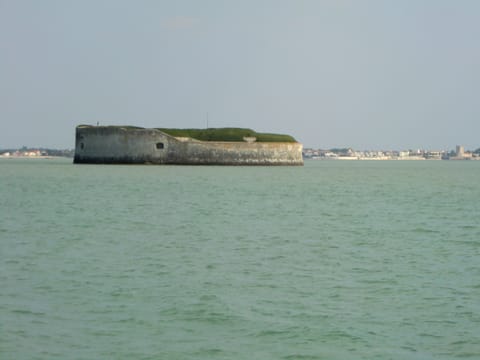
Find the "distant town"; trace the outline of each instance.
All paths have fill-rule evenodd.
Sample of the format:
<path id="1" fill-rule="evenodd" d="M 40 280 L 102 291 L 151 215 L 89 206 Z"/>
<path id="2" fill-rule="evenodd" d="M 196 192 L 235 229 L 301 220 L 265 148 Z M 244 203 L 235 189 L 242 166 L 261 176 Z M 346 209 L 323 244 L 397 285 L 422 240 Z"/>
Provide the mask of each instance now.
<path id="1" fill-rule="evenodd" d="M 358 151 L 351 148 L 335 148 L 326 150 L 309 148 L 304 148 L 303 154 L 304 159 L 323 160 L 480 160 L 480 148 L 473 151 L 469 150 L 465 150 L 463 146 L 459 145 L 455 150 L 448 151 L 416 150 L 406 150 L 398 151 L 394 150 L 384 151 L 373 150 L 365 151 Z M 24 147 L 17 149 L 0 149 L 0 158 L 40 158 L 63 157 L 73 158 L 74 154 L 74 149 L 58 149 L 32 148 Z"/>
<path id="2" fill-rule="evenodd" d="M 416 150 L 390 151 L 379 151 L 375 150 L 371 151 L 357 151 L 350 148 L 342 148 L 325 150 L 306 148 L 303 151 L 304 158 L 309 159 L 324 160 L 328 159 L 337 160 L 480 160 L 480 148 L 476 149 L 475 151 L 465 150 L 463 146 L 458 145 L 455 150 L 449 151 Z"/>
<path id="3" fill-rule="evenodd" d="M 0 158 L 41 158 L 62 157 L 66 157 L 73 158 L 74 154 L 74 149 L 57 149 L 35 148 L 30 148 L 25 146 L 19 149 L 6 149 L 0 150 Z"/>

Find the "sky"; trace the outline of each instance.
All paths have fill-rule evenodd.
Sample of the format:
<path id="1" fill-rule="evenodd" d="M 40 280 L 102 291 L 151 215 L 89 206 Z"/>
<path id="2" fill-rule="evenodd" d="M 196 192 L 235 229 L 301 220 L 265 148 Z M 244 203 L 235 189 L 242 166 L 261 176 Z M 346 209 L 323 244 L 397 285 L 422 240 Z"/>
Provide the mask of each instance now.
<path id="1" fill-rule="evenodd" d="M 60 148 L 74 148 L 75 126 L 80 124 L 131 125 L 146 127 L 203 128 L 208 127 L 248 127 L 260 132 L 288 133 L 309 148 L 351 147 L 357 150 L 390 150 L 413 149 L 451 150 L 459 143 L 472 150 L 480 148 L 480 0 L 209 0 L 0 0 L 0 149 L 25 146 Z"/>

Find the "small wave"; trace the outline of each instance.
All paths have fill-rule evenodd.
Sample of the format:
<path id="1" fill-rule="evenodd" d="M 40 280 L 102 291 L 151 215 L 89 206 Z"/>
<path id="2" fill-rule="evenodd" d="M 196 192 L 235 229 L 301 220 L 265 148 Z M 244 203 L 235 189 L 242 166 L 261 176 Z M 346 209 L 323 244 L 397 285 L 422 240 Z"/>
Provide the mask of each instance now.
<path id="1" fill-rule="evenodd" d="M 478 227 L 474 225 L 464 225 L 460 226 L 461 229 L 465 229 L 468 230 L 473 229 L 477 229 Z"/>
<path id="2" fill-rule="evenodd" d="M 46 314 L 42 312 L 36 312 L 26 309 L 15 309 L 11 311 L 12 313 L 19 314 L 27 315 L 42 316 Z"/>
<path id="3" fill-rule="evenodd" d="M 401 346 L 401 349 L 406 350 L 412 352 L 417 352 L 417 349 L 411 346 L 405 345 L 407 346 Z"/>
<path id="4" fill-rule="evenodd" d="M 222 355 L 225 354 L 225 351 L 219 348 L 208 348 L 204 349 L 200 349 L 200 350 L 195 352 L 194 355 L 197 358 L 209 358 L 213 356 L 216 357 L 222 358 Z"/>
<path id="5" fill-rule="evenodd" d="M 278 330 L 269 329 L 265 330 L 262 330 L 256 333 L 255 336 L 260 338 L 262 337 L 266 337 L 283 335 L 291 333 L 291 331 L 289 330 Z"/>
<path id="6" fill-rule="evenodd" d="M 418 336 L 423 337 L 435 338 L 439 339 L 445 337 L 440 335 L 435 334 L 425 333 L 419 333 Z"/>
<path id="7" fill-rule="evenodd" d="M 289 360 L 305 359 L 306 360 L 317 360 L 323 358 L 323 357 L 317 355 L 305 354 L 291 354 L 283 357 L 282 358 L 282 359 Z"/>
<path id="8" fill-rule="evenodd" d="M 7 259 L 9 260 L 5 260 L 5 264 L 19 264 L 20 262 L 19 260 L 15 259 Z"/>
<path id="9" fill-rule="evenodd" d="M 459 340 L 457 341 L 451 342 L 450 345 L 465 345 L 470 343 L 469 341 L 465 340 Z"/>
<path id="10" fill-rule="evenodd" d="M 418 227 L 411 230 L 415 233 L 427 233 L 425 234 L 432 233 L 440 233 L 440 231 L 432 229 L 430 229 L 422 227 Z"/>

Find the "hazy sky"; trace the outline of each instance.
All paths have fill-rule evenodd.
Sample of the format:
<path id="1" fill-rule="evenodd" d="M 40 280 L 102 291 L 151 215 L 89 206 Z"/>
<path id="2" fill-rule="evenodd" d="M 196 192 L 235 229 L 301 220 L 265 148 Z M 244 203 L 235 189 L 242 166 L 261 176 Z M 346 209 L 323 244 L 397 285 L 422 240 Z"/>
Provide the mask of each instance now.
<path id="1" fill-rule="evenodd" d="M 210 127 L 249 127 L 258 131 L 288 133 L 308 147 L 325 148 L 349 146 L 355 149 L 452 149 L 459 143 L 472 150 L 480 146 L 480 0 L 345 0 L 239 1 L 83 0 L 0 0 L 0 148 L 27 146 L 73 148 L 75 125 L 80 124 L 122 124 L 149 127 L 206 127 L 207 112 Z"/>

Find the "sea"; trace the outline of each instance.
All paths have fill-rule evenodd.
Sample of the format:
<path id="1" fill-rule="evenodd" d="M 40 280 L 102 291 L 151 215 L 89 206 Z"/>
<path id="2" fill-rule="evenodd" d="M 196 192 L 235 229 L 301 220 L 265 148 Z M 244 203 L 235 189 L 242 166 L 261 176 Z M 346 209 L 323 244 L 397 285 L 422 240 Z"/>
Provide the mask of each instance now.
<path id="1" fill-rule="evenodd" d="M 97 165 L 74 165 L 71 159 L 0 159 L 0 359 L 403 359 L 480 359 L 480 161 L 306 161 L 304 167 L 272 167 Z"/>

